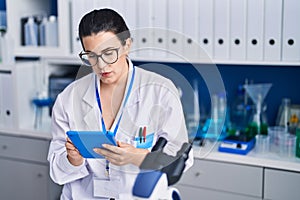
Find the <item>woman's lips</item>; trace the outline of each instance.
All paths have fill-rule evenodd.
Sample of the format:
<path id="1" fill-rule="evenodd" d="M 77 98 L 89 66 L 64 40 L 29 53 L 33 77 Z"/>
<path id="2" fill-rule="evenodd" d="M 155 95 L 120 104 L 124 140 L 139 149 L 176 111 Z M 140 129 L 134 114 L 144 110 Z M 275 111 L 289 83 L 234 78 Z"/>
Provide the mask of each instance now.
<path id="1" fill-rule="evenodd" d="M 101 73 L 101 76 L 104 77 L 109 77 L 111 73 L 112 72 L 104 72 L 106 73 Z"/>

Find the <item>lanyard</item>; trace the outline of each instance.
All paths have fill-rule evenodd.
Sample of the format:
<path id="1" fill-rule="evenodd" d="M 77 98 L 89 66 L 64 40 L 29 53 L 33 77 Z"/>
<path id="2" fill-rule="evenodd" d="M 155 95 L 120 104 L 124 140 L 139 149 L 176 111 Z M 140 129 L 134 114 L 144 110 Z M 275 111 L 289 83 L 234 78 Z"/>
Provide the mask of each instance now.
<path id="1" fill-rule="evenodd" d="M 113 133 L 114 138 L 116 134 L 119 127 L 120 122 L 123 114 L 123 110 L 127 102 L 131 92 L 133 84 L 135 73 L 135 68 L 133 65 L 133 70 L 132 75 L 128 89 L 128 91 L 127 91 L 123 105 L 120 109 L 122 109 L 121 114 L 119 118 L 115 128 L 113 132 Z M 98 90 L 97 78 L 95 78 L 95 86 L 96 98 L 98 106 L 99 107 L 101 120 L 103 132 L 106 133 L 113 134 L 110 131 L 107 131 L 105 125 L 104 120 L 102 114 L 102 110 L 100 96 Z"/>

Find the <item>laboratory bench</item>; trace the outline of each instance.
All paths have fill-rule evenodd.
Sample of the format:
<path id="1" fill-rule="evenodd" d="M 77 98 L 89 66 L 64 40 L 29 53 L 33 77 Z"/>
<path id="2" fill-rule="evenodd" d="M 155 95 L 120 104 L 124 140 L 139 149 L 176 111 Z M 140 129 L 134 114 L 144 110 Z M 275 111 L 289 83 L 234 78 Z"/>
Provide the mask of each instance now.
<path id="1" fill-rule="evenodd" d="M 266 199 L 270 200 L 283 199 L 293 200 L 299 199 L 300 195 L 299 185 L 300 185 L 300 158 L 282 158 L 275 154 L 257 155 L 254 150 L 250 151 L 247 155 L 242 155 L 218 152 L 218 143 L 212 143 L 204 146 L 194 145 L 193 147 L 195 160 L 193 165 L 182 177 L 175 187 L 179 189 L 181 193 L 182 199 L 226 200 L 251 200 Z M 0 199 L 48 199 L 50 200 L 59 199 L 61 187 L 53 183 L 49 176 L 49 165 L 47 159 L 47 155 L 51 137 L 50 131 L 20 130 L 0 128 L 0 180 L 2 181 L 0 189 Z"/>

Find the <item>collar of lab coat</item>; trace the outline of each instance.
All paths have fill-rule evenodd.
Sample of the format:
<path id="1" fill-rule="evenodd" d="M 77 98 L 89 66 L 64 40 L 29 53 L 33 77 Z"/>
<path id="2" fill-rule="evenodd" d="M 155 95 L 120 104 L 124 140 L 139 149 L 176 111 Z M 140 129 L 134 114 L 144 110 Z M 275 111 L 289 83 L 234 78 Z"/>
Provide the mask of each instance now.
<path id="1" fill-rule="evenodd" d="M 100 82 L 98 77 L 93 72 L 93 78 L 90 79 L 90 84 L 89 82 L 88 87 L 83 97 L 83 102 L 87 104 L 90 108 L 87 108 L 85 113 L 83 113 L 84 118 L 83 116 L 84 121 L 88 127 L 92 130 L 99 129 L 103 130 L 102 128 L 100 116 L 100 112 L 97 104 L 95 92 L 95 78 L 97 78 L 98 89 L 100 95 Z M 132 77 L 133 68 L 133 64 L 129 58 L 127 58 L 128 64 L 129 64 L 129 68 L 126 86 L 125 90 L 127 93 L 129 87 L 130 77 Z M 122 107 L 119 110 L 111 128 L 113 131 L 116 125 L 117 121 L 121 115 Z M 121 105 L 123 106 L 124 100 L 125 98 L 123 97 Z M 127 102 L 127 106 L 128 104 L 130 102 Z"/>

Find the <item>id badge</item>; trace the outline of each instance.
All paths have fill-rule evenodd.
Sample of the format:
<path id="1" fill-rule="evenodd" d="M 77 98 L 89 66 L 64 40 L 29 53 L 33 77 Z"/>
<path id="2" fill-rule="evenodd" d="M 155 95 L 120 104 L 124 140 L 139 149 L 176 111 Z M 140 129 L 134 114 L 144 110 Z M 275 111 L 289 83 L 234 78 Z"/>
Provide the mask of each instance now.
<path id="1" fill-rule="evenodd" d="M 112 177 L 109 179 L 105 179 L 94 177 L 93 180 L 93 193 L 94 197 L 111 198 L 119 199 L 120 185 L 120 177 Z"/>

